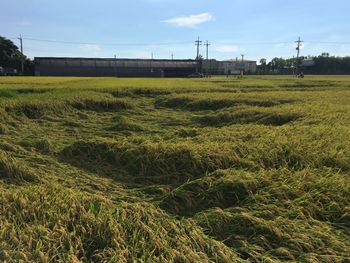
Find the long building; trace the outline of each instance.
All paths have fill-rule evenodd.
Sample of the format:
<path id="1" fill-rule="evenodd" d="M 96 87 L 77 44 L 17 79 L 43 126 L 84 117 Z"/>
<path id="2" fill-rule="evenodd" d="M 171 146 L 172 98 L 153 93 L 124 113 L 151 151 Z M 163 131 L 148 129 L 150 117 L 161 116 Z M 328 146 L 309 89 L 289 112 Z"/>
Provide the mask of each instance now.
<path id="1" fill-rule="evenodd" d="M 196 72 L 198 65 L 195 60 L 168 60 L 146 59 L 124 59 L 102 58 L 81 58 L 59 57 L 35 57 L 34 59 L 36 76 L 94 76 L 101 77 L 105 76 L 126 77 L 186 77 L 191 74 Z"/>
<path id="2" fill-rule="evenodd" d="M 233 60 L 218 61 L 214 59 L 210 59 L 212 60 L 204 60 L 202 63 L 202 71 L 207 74 L 216 74 L 220 75 L 223 74 L 227 75 L 234 74 L 239 74 L 241 69 L 243 69 L 245 73 L 256 73 L 257 66 L 256 61 L 249 60 L 245 60 L 244 59 L 243 64 L 241 60 L 237 60 L 231 59 Z"/>

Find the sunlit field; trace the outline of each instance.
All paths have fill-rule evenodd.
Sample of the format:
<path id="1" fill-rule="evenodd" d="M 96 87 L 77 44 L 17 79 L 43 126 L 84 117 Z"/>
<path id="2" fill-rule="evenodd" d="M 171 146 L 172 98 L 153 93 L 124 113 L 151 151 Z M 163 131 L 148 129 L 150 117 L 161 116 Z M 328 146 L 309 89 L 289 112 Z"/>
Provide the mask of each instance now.
<path id="1" fill-rule="evenodd" d="M 242 79 L 221 77 L 206 79 L 136 79 L 98 78 L 0 77 L 0 262 L 267 262 L 292 261 L 311 262 L 350 262 L 350 77 L 311 76 L 301 79 L 285 76 L 255 76 Z"/>

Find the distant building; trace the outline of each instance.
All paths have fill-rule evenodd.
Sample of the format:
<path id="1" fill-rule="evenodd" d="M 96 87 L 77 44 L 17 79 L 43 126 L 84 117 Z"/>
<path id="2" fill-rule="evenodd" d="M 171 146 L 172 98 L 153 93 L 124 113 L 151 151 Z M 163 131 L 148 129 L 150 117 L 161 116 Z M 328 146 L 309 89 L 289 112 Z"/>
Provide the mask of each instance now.
<path id="1" fill-rule="evenodd" d="M 197 62 L 194 60 L 174 60 L 140 59 L 124 59 L 102 58 L 91 58 L 47 57 L 36 57 L 34 59 L 36 76 L 93 76 L 102 77 L 106 76 L 125 77 L 186 77 L 191 74 L 196 72 L 197 66 Z"/>
<path id="2" fill-rule="evenodd" d="M 231 74 L 238 74 L 240 73 L 240 69 L 244 69 L 245 73 L 256 73 L 257 68 L 257 64 L 256 61 L 248 60 L 244 60 L 242 64 L 242 60 L 232 60 L 218 61 L 213 59 L 211 60 L 204 60 L 202 63 L 202 70 L 204 73 L 217 74 L 226 74 L 224 75 Z"/>
<path id="3" fill-rule="evenodd" d="M 0 66 L 0 76 L 14 76 L 18 75 L 18 73 L 17 69 L 11 68 L 5 68 Z"/>

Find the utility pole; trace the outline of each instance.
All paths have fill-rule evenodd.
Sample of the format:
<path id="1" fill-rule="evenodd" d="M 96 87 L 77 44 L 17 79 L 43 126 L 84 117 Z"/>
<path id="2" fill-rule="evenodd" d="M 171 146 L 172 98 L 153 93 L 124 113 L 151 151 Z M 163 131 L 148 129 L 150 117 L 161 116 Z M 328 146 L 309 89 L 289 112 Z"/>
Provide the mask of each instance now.
<path id="1" fill-rule="evenodd" d="M 154 69 L 153 71 L 153 66 L 152 62 L 154 57 L 153 56 L 153 52 L 151 52 L 151 60 L 150 61 L 151 71 L 153 74 Z"/>
<path id="2" fill-rule="evenodd" d="M 195 42 L 195 43 L 197 47 L 197 53 L 196 60 L 200 59 L 199 58 L 199 47 L 202 43 L 202 40 L 201 42 L 199 36 L 198 38 Z"/>
<path id="3" fill-rule="evenodd" d="M 208 60 L 209 56 L 208 58 L 209 50 L 208 52 L 210 44 L 207 39 L 205 46 L 206 46 L 206 60 Z"/>
<path id="4" fill-rule="evenodd" d="M 23 76 L 24 74 L 24 62 L 23 57 L 24 59 L 23 48 L 23 40 L 21 34 L 19 38 L 18 39 L 20 40 L 20 44 L 21 56 L 22 54 L 21 59 L 21 72 Z"/>
<path id="5" fill-rule="evenodd" d="M 243 78 L 244 70 L 245 66 L 244 65 L 244 54 L 241 54 L 242 58 L 242 62 L 240 63 L 242 63 L 241 68 L 241 73 L 240 71 L 241 75 L 241 78 Z"/>
<path id="6" fill-rule="evenodd" d="M 297 43 L 297 49 L 296 47 L 297 52 L 296 65 L 296 70 L 295 74 L 298 75 L 299 67 L 299 58 L 301 43 L 305 42 L 301 40 L 300 37 L 299 37 L 297 41 L 294 42 Z"/>
<path id="7" fill-rule="evenodd" d="M 114 76 L 117 77 L 117 64 L 116 53 L 114 56 Z"/>
<path id="8" fill-rule="evenodd" d="M 211 60 L 209 63 L 209 71 L 207 67 L 208 67 L 209 53 L 209 48 L 210 44 L 208 40 L 207 40 L 205 44 L 204 44 L 206 47 L 206 68 L 205 66 L 206 70 L 206 74 L 207 76 L 211 73 L 208 72 L 211 70 Z"/>
<path id="9" fill-rule="evenodd" d="M 171 55 L 171 58 L 173 61 L 174 57 L 173 52 Z"/>
<path id="10" fill-rule="evenodd" d="M 238 65 L 238 58 L 236 55 L 235 68 L 234 68 L 236 72 L 239 68 Z"/>
<path id="11" fill-rule="evenodd" d="M 196 71 L 198 74 L 199 68 L 199 47 L 202 43 L 202 40 L 201 42 L 199 36 L 198 38 L 195 42 L 195 44 L 197 47 L 197 54 L 196 58 L 197 64 Z"/>

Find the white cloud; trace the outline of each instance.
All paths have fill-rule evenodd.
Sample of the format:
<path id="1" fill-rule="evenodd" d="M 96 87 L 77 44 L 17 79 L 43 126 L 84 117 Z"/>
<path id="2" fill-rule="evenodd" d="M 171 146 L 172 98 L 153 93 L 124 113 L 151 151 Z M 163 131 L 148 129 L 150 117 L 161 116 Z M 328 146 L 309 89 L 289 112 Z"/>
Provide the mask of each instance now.
<path id="1" fill-rule="evenodd" d="M 84 45 L 80 45 L 80 49 L 85 52 L 97 52 L 101 51 L 101 47 L 99 45 L 93 44 L 82 44 Z"/>
<path id="2" fill-rule="evenodd" d="M 274 45 L 276 48 L 284 48 L 288 47 L 288 48 L 292 45 L 288 43 L 289 44 L 283 43 L 278 43 Z"/>
<path id="3" fill-rule="evenodd" d="M 218 45 L 215 49 L 215 51 L 223 53 L 233 53 L 241 51 L 244 51 L 244 49 L 234 45 Z"/>
<path id="4" fill-rule="evenodd" d="M 146 59 L 151 59 L 152 53 L 153 52 L 141 51 L 130 51 L 129 53 L 128 51 L 127 57 L 135 58 Z M 153 57 L 156 58 L 156 56 L 157 55 L 153 54 Z"/>
<path id="5" fill-rule="evenodd" d="M 205 22 L 212 21 L 214 18 L 212 14 L 208 13 L 203 13 L 199 14 L 188 16 L 179 17 L 161 21 L 162 22 L 168 23 L 179 27 L 194 27 Z"/>
<path id="6" fill-rule="evenodd" d="M 32 24 L 28 21 L 20 21 L 16 23 L 16 25 L 21 26 L 29 26 Z"/>
<path id="7" fill-rule="evenodd" d="M 297 45 L 297 43 L 281 43 L 283 42 L 275 44 L 274 45 L 275 48 L 292 49 L 296 49 Z M 300 50 L 301 48 L 301 50 L 305 48 L 305 43 L 301 43 Z"/>
<path id="8" fill-rule="evenodd" d="M 149 3 L 163 3 L 170 2 L 173 0 L 144 0 L 144 2 Z"/>

